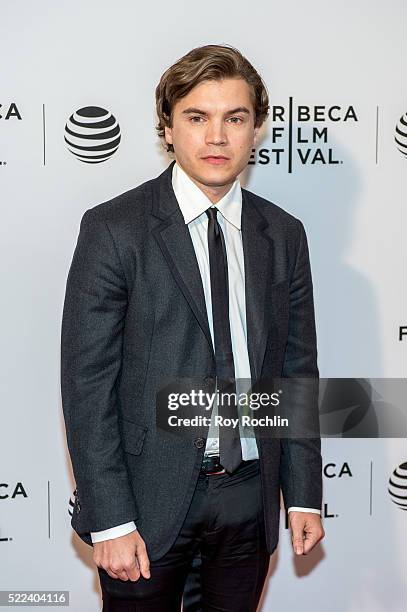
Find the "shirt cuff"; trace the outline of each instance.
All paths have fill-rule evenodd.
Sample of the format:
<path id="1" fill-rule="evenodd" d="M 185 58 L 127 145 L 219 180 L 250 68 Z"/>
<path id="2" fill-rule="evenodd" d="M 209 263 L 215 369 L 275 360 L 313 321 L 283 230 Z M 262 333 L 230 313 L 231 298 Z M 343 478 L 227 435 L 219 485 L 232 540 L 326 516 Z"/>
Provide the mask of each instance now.
<path id="1" fill-rule="evenodd" d="M 295 507 L 289 507 L 287 512 L 290 513 L 288 512 L 293 511 L 308 512 L 315 513 L 321 515 L 321 511 L 318 509 L 313 508 Z"/>
<path id="2" fill-rule="evenodd" d="M 92 543 L 99 542 L 112 539 L 129 534 L 130 533 L 137 529 L 134 521 L 131 521 L 124 524 L 119 525 L 105 530 L 94 532 L 90 532 Z"/>

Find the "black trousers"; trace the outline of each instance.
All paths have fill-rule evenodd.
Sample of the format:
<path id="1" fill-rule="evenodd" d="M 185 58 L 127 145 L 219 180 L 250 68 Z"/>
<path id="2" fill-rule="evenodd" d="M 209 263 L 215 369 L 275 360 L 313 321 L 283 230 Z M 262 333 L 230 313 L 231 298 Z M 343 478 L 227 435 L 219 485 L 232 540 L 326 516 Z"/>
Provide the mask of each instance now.
<path id="1" fill-rule="evenodd" d="M 150 563 L 151 579 L 141 577 L 136 582 L 113 579 L 103 568 L 98 568 L 103 600 L 103 612 L 180 612 L 184 586 L 194 558 L 199 549 L 201 557 L 201 599 L 203 612 L 255 612 L 257 607 L 268 571 L 270 556 L 266 547 L 259 465 L 259 460 L 242 463 L 234 474 L 200 475 L 187 516 L 173 545 L 163 557 Z"/>

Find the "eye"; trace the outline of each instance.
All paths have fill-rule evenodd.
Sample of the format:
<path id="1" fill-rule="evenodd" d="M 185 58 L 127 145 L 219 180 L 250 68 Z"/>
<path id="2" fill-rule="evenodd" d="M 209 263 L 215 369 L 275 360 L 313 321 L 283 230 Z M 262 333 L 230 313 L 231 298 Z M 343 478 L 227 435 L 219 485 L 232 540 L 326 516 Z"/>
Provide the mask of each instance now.
<path id="1" fill-rule="evenodd" d="M 203 117 L 199 116 L 193 116 L 190 118 L 191 122 L 199 123 L 199 121 L 193 121 L 196 119 L 203 119 Z"/>
<path id="2" fill-rule="evenodd" d="M 232 123 L 244 122 L 243 121 L 243 119 L 239 117 L 230 117 L 231 120 L 235 119 L 238 121 L 232 121 Z"/>

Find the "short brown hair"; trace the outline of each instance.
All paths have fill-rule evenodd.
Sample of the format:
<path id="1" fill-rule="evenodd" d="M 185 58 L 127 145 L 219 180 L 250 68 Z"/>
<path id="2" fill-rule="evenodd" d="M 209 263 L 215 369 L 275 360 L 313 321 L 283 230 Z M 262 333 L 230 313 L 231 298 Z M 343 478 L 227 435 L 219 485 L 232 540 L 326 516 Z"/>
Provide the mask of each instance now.
<path id="1" fill-rule="evenodd" d="M 187 94 L 200 83 L 207 80 L 220 80 L 224 78 L 240 78 L 245 80 L 250 87 L 255 115 L 255 127 L 260 127 L 267 117 L 269 108 L 269 99 L 266 87 L 261 77 L 249 61 L 235 48 L 229 45 L 207 45 L 192 49 L 164 72 L 155 91 L 156 107 L 158 122 L 156 129 L 159 137 L 165 139 L 164 126 L 172 127 L 172 112 L 176 102 Z M 165 142 L 166 152 L 174 152 L 173 145 Z"/>

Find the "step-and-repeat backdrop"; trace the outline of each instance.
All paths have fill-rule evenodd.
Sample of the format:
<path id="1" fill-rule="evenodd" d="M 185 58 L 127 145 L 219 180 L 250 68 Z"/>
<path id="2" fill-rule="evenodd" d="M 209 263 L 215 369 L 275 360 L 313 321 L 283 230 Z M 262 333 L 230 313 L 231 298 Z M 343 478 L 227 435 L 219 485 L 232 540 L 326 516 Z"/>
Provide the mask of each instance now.
<path id="1" fill-rule="evenodd" d="M 154 90 L 163 71 L 191 48 L 210 43 L 230 44 L 240 49 L 263 76 L 270 94 L 271 112 L 258 146 L 241 178 L 241 184 L 301 218 L 307 230 L 313 274 L 321 376 L 346 380 L 347 399 L 335 409 L 354 410 L 353 417 L 361 421 L 378 380 L 407 376 L 406 254 L 407 98 L 405 29 L 407 5 L 399 0 L 386 2 L 361 0 L 338 6 L 321 1 L 278 3 L 208 2 L 198 6 L 184 1 L 146 3 L 93 1 L 0 3 L 0 142 L 1 260 L 0 590 L 69 590 L 72 612 L 101 609 L 99 585 L 91 550 L 71 529 L 69 511 L 74 482 L 66 446 L 60 395 L 60 327 L 66 279 L 84 210 L 160 174 L 171 161 L 155 135 Z M 261 610 L 353 612 L 400 612 L 407 607 L 407 443 L 393 431 L 386 437 L 341 436 L 353 423 L 352 418 L 323 440 L 325 541 L 306 557 L 294 558 L 283 510 L 279 550 L 273 555 Z M 79 111 L 84 117 L 113 116 L 117 124 L 117 145 L 102 163 L 89 163 L 81 156 L 81 135 L 71 136 L 71 117 Z M 380 393 L 381 406 L 392 407 L 384 393 Z M 69 132 L 73 147 L 64 140 Z"/>

